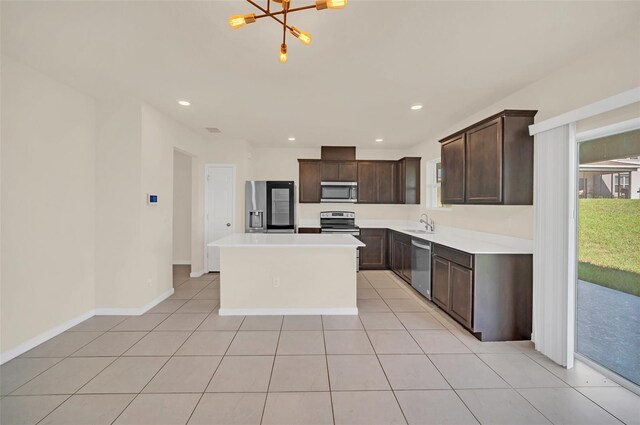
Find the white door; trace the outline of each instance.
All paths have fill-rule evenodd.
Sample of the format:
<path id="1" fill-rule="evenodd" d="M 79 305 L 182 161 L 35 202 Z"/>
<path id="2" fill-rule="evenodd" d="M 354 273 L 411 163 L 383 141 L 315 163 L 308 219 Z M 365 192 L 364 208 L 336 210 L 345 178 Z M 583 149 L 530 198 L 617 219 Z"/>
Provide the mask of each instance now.
<path id="1" fill-rule="evenodd" d="M 234 225 L 233 221 L 234 209 L 234 197 L 235 185 L 234 187 L 235 174 L 233 166 L 225 165 L 212 165 L 207 167 L 206 174 L 206 197 L 205 214 L 206 220 L 205 224 L 206 244 L 233 233 Z M 219 248 L 206 246 L 207 258 L 207 271 L 220 271 L 220 263 Z"/>

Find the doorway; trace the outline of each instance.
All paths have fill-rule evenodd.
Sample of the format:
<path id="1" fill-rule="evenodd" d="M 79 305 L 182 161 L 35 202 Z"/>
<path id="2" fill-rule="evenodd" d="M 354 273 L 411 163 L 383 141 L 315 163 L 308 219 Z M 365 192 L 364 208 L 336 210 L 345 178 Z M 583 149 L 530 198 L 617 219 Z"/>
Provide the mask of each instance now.
<path id="1" fill-rule="evenodd" d="M 578 176 L 577 205 L 578 209 L 576 307 L 576 353 L 584 358 L 638 386 L 640 381 L 640 278 L 640 128 L 581 141 L 578 150 Z"/>
<path id="2" fill-rule="evenodd" d="M 189 155 L 178 150 L 174 150 L 173 161 L 173 263 L 173 272 L 174 288 L 178 285 L 189 278 L 191 270 L 191 250 L 192 196 L 192 157 Z"/>
<path id="3" fill-rule="evenodd" d="M 205 272 L 220 272 L 220 259 L 219 248 L 215 247 L 208 247 L 209 243 L 229 235 L 233 233 L 235 228 L 235 178 L 236 172 L 235 165 L 221 164 L 206 165 L 205 177 Z"/>

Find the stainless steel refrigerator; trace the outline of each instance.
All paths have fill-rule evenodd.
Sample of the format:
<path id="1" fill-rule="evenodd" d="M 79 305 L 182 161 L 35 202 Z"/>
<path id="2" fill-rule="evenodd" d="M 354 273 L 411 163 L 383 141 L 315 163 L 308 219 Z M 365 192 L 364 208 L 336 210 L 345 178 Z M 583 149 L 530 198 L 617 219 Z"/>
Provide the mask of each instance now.
<path id="1" fill-rule="evenodd" d="M 295 233 L 295 185 L 293 181 L 247 181 L 245 185 L 245 233 Z"/>

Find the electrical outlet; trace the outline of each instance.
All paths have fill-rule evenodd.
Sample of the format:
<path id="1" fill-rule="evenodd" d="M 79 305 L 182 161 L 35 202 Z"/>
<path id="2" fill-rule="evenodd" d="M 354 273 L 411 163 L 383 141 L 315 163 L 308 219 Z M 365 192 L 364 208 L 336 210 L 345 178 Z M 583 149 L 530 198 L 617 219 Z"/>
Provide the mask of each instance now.
<path id="1" fill-rule="evenodd" d="M 273 280 L 273 286 L 274 288 L 278 288 L 280 285 L 280 279 L 276 277 L 274 277 Z"/>

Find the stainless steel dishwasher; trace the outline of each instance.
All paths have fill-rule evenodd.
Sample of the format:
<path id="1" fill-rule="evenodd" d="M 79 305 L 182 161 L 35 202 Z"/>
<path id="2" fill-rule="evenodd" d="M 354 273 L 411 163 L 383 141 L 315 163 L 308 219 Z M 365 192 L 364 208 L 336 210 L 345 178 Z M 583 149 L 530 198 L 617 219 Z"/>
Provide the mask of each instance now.
<path id="1" fill-rule="evenodd" d="M 425 241 L 417 242 L 413 239 L 411 248 L 412 256 L 412 271 L 411 284 L 414 288 L 428 299 L 431 300 L 431 243 Z"/>

